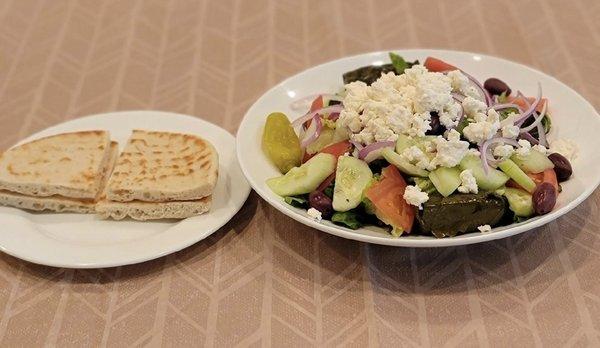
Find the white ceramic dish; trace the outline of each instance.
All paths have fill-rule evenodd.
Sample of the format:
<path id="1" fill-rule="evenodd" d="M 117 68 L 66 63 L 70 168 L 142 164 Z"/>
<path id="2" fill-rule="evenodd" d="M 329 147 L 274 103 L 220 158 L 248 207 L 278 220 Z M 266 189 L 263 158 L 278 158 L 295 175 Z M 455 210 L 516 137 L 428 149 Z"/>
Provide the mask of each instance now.
<path id="1" fill-rule="evenodd" d="M 395 51 L 408 60 L 418 59 L 422 62 L 428 55 L 440 58 L 460 68 L 482 80 L 489 77 L 497 77 L 508 83 L 513 89 L 522 91 L 527 95 L 535 95 L 538 81 L 542 84 L 544 96 L 550 99 L 553 127 L 548 139 L 567 138 L 578 142 L 580 153 L 572 164 L 575 175 L 567 182 L 563 183 L 563 191 L 560 195 L 555 209 L 549 214 L 531 219 L 525 222 L 497 228 L 488 233 L 472 233 L 450 238 L 440 239 L 424 236 L 406 236 L 394 238 L 380 229 L 373 227 L 352 230 L 335 225 L 327 221 L 318 222 L 310 218 L 305 211 L 289 206 L 266 186 L 265 179 L 280 175 L 261 150 L 260 140 L 265 119 L 270 112 L 280 111 L 286 113 L 291 120 L 301 116 L 301 112 L 293 112 L 289 106 L 292 101 L 303 96 L 326 92 L 337 92 L 343 87 L 342 74 L 362 66 L 389 63 L 388 51 L 370 53 L 344 58 L 317 66 L 300 73 L 282 82 L 264 94 L 247 112 L 239 128 L 237 139 L 238 158 L 245 176 L 259 195 L 281 212 L 304 224 L 341 237 L 372 243 L 408 247 L 437 247 L 477 243 L 506 237 L 530 230 L 554 220 L 577 206 L 593 192 L 600 182 L 600 136 L 600 117 L 592 105 L 572 89 L 554 78 L 524 65 L 489 56 L 464 52 L 416 49 Z"/>
<path id="2" fill-rule="evenodd" d="M 157 258 L 185 248 L 205 238 L 224 225 L 239 211 L 249 194 L 250 188 L 241 171 L 235 156 L 235 138 L 222 128 L 197 118 L 178 114 L 154 111 L 128 111 L 95 115 L 77 119 L 46 129 L 22 141 L 23 142 L 58 133 L 96 129 L 110 130 L 112 139 L 118 141 L 122 149 L 133 129 L 159 130 L 196 134 L 210 141 L 219 153 L 219 177 L 215 190 L 212 209 L 209 213 L 180 221 L 166 220 L 139 222 L 132 220 L 115 221 L 98 219 L 95 215 L 71 214 L 33 213 L 9 207 L 0 207 L 0 250 L 16 257 L 35 263 L 59 267 L 80 268 L 109 267 L 137 263 Z"/>

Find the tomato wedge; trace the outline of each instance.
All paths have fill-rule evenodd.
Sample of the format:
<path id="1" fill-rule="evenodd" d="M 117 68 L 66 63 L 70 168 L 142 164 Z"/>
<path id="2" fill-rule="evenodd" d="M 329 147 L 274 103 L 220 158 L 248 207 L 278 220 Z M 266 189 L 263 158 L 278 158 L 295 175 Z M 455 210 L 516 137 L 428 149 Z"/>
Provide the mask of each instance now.
<path id="1" fill-rule="evenodd" d="M 365 195 L 374 205 L 377 217 L 385 223 L 394 227 L 403 229 L 406 233 L 410 233 L 413 225 L 416 212 L 415 207 L 408 204 L 403 197 L 407 184 L 396 167 L 391 165 L 382 170 L 382 174 L 381 179 L 366 190 Z"/>
<path id="2" fill-rule="evenodd" d="M 551 184 L 555 187 L 557 193 L 559 191 L 559 187 L 556 175 L 554 169 L 548 169 L 542 172 L 534 174 L 535 173 L 526 173 L 538 186 L 542 183 L 547 182 Z M 506 184 L 506 186 L 525 190 L 518 184 L 514 180 L 510 179 Z"/>
<path id="3" fill-rule="evenodd" d="M 322 96 L 320 95 L 312 102 L 309 112 L 313 112 L 320 109 L 324 107 L 324 100 Z M 306 129 L 310 126 L 312 119 L 310 119 L 304 123 L 304 129 Z"/>
<path id="4" fill-rule="evenodd" d="M 324 107 L 324 100 L 322 96 L 320 94 L 312 103 L 310 108 L 310 112 L 320 109 Z"/>
<path id="5" fill-rule="evenodd" d="M 459 69 L 454 66 L 449 64 L 439 59 L 432 57 L 427 57 L 424 63 L 424 66 L 431 72 L 442 72 L 450 70 L 457 70 Z"/>
<path id="6" fill-rule="evenodd" d="M 520 97 L 512 96 L 508 96 L 507 99 L 507 103 L 513 103 L 518 105 L 524 110 L 528 109 L 527 108 L 527 104 L 528 102 L 530 104 L 534 102 L 536 98 L 531 97 L 527 97 L 527 103 L 525 102 L 524 98 Z M 547 98 L 542 98 L 536 109 L 537 112 L 541 112 L 545 103 L 547 102 Z"/>
<path id="7" fill-rule="evenodd" d="M 340 141 L 342 142 L 335 143 L 327 146 L 317 153 L 326 153 L 331 154 L 337 157 L 344 155 L 347 152 L 351 151 L 353 145 L 348 141 Z M 316 154 L 311 155 L 305 152 L 302 163 L 306 162 Z"/>

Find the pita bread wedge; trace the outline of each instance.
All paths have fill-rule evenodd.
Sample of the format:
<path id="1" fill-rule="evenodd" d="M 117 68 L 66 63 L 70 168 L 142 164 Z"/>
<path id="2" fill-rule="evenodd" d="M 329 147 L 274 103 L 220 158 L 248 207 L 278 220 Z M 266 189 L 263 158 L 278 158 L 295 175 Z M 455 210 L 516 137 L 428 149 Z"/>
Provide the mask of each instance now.
<path id="1" fill-rule="evenodd" d="M 211 195 L 216 184 L 218 175 L 218 156 L 216 150 L 207 140 L 191 135 L 174 133 L 134 130 L 118 160 L 112 176 L 109 181 L 106 196 L 109 201 L 118 202 L 143 201 L 148 202 L 193 201 Z"/>
<path id="2" fill-rule="evenodd" d="M 40 197 L 30 196 L 14 192 L 4 190 L 0 190 L 0 205 L 10 206 L 23 209 L 38 211 L 68 212 L 83 213 L 95 213 L 96 204 L 103 196 L 103 189 L 108 181 L 118 155 L 118 143 L 112 142 L 110 146 L 109 158 L 106 162 L 100 173 L 101 181 L 101 187 L 95 199 L 80 199 L 67 197 L 56 195 L 45 197 Z"/>
<path id="3" fill-rule="evenodd" d="M 212 201 L 212 195 L 198 200 L 188 201 L 154 202 L 133 201 L 127 202 L 113 202 L 105 200 L 98 203 L 96 210 L 99 215 L 104 218 L 111 218 L 116 220 L 120 220 L 127 217 L 137 220 L 172 219 L 182 219 L 205 213 L 210 210 Z"/>
<path id="4" fill-rule="evenodd" d="M 60 134 L 39 139 L 20 145 L 8 150 L 0 155 L 0 190 L 38 197 L 47 197 L 57 195 L 73 198 L 94 200 L 100 190 L 102 183 L 101 171 L 106 165 L 111 153 L 110 146 L 110 137 L 107 131 L 84 131 L 80 132 Z"/>

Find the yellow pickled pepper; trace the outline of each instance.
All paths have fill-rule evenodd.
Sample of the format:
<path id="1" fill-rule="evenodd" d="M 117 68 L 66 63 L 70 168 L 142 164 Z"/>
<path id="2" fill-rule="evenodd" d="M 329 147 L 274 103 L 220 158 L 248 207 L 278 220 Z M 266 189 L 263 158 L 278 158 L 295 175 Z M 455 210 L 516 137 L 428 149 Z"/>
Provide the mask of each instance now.
<path id="1" fill-rule="evenodd" d="M 278 112 L 268 115 L 263 133 L 262 142 L 262 147 L 264 152 L 280 171 L 285 174 L 292 168 L 301 165 L 302 151 L 299 139 L 294 130 L 289 120 L 285 114 Z"/>

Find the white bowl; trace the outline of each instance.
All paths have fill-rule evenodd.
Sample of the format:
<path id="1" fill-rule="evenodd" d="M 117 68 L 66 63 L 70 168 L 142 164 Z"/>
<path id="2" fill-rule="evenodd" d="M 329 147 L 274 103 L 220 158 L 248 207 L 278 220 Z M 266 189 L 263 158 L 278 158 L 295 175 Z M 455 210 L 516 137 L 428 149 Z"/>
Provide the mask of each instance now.
<path id="1" fill-rule="evenodd" d="M 251 185 L 259 195 L 278 210 L 301 223 L 340 237 L 378 244 L 412 247 L 436 247 L 471 244 L 507 237 L 529 230 L 552 221 L 576 207 L 594 191 L 600 182 L 599 164 L 600 160 L 600 117 L 592 105 L 571 88 L 554 78 L 524 65 L 489 56 L 464 52 L 414 49 L 395 51 L 408 60 L 419 59 L 422 63 L 427 56 L 434 56 L 457 66 L 481 80 L 491 77 L 500 78 L 515 90 L 520 90 L 527 95 L 536 95 L 538 80 L 542 85 L 544 97 L 549 98 L 553 126 L 548 139 L 565 138 L 573 140 L 579 145 L 579 155 L 572 163 L 574 175 L 566 182 L 562 183 L 563 190 L 558 199 L 555 209 L 549 214 L 531 219 L 521 223 L 498 227 L 487 233 L 470 233 L 451 238 L 437 239 L 433 237 L 411 235 L 394 238 L 382 229 L 369 227 L 353 230 L 335 225 L 328 221 L 316 222 L 303 210 L 291 207 L 265 185 L 265 179 L 280 175 L 261 150 L 261 135 L 266 116 L 273 112 L 284 112 L 291 120 L 301 116 L 302 112 L 292 111 L 289 106 L 292 101 L 300 97 L 318 93 L 339 91 L 343 87 L 342 74 L 359 67 L 389 62 L 387 51 L 362 54 L 333 61 L 311 68 L 292 77 L 275 86 L 254 103 L 244 117 L 237 134 L 237 151 L 242 170 Z"/>

